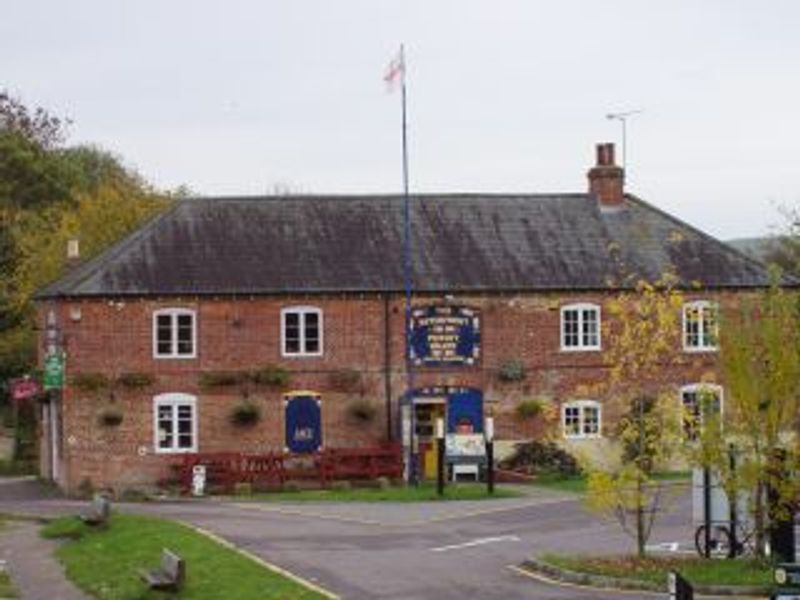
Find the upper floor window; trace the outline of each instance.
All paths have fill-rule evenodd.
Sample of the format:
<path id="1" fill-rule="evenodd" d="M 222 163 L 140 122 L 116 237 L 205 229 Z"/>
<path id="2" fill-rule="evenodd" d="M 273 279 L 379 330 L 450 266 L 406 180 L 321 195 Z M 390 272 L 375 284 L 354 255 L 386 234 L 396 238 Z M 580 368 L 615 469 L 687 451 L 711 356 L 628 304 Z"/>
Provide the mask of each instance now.
<path id="1" fill-rule="evenodd" d="M 565 438 L 570 438 L 574 439 L 579 438 L 600 437 L 601 433 L 601 406 L 599 402 L 591 400 L 580 400 L 566 403 L 562 405 L 562 426 Z"/>
<path id="2" fill-rule="evenodd" d="M 600 327 L 601 315 L 599 306 L 592 304 L 573 304 L 561 307 L 561 350 L 599 350 L 601 346 L 600 337 Z"/>
<path id="3" fill-rule="evenodd" d="M 154 402 L 155 448 L 157 453 L 188 452 L 197 452 L 197 404 L 196 399 L 193 395 L 178 393 L 168 393 L 155 396 Z"/>
<path id="4" fill-rule="evenodd" d="M 319 308 L 313 307 L 299 306 L 284 308 L 281 313 L 281 333 L 282 355 L 287 356 L 322 356 L 323 330 L 322 312 Z"/>
<path id="5" fill-rule="evenodd" d="M 696 440 L 705 422 L 712 416 L 722 416 L 722 389 L 719 385 L 707 384 L 693 384 L 682 387 L 680 391 L 681 403 L 683 411 L 683 427 L 685 438 L 689 440 Z"/>
<path id="6" fill-rule="evenodd" d="M 153 316 L 153 348 L 155 358 L 196 358 L 196 312 L 190 309 L 176 308 L 157 310 Z"/>
<path id="7" fill-rule="evenodd" d="M 712 351 L 717 349 L 718 335 L 718 308 L 715 303 L 707 301 L 695 301 L 683 305 L 683 343 L 685 351 Z"/>

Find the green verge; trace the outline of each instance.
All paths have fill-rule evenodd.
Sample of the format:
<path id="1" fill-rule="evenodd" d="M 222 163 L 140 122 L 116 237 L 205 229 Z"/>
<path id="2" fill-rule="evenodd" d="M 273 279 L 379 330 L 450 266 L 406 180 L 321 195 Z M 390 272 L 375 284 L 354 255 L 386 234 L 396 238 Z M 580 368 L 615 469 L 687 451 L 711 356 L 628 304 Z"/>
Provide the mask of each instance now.
<path id="1" fill-rule="evenodd" d="M 180 523 L 152 517 L 114 513 L 106 529 L 87 528 L 77 517 L 67 517 L 56 520 L 45 526 L 40 533 L 43 537 L 69 539 L 56 552 L 58 559 L 64 564 L 67 576 L 92 597 L 107 600 L 139 600 L 165 598 L 164 594 L 148 590 L 138 573 L 138 569 L 158 567 L 163 547 L 172 550 L 186 560 L 187 580 L 184 590 L 170 597 L 185 599 L 210 599 L 223 598 L 227 600 L 280 599 L 286 598 L 315 599 L 322 596 L 279 574 L 274 572 Z"/>
<path id="2" fill-rule="evenodd" d="M 406 502 L 478 500 L 489 500 L 497 498 L 511 498 L 523 496 L 521 492 L 500 487 L 495 488 L 494 494 L 490 495 L 485 484 L 446 484 L 443 497 L 438 495 L 435 484 L 425 482 L 417 486 L 381 488 L 365 488 L 283 491 L 258 493 L 248 497 L 254 500 L 282 502 Z"/>
<path id="3" fill-rule="evenodd" d="M 11 583 L 10 579 L 9 574 L 0 572 L 0 598 L 18 598 L 18 595 Z"/>
<path id="4" fill-rule="evenodd" d="M 586 489 L 587 481 L 586 477 L 582 475 L 576 476 L 565 476 L 553 473 L 544 473 L 537 476 L 535 481 L 530 484 L 537 487 L 542 487 L 553 490 L 577 494 L 586 494 Z M 657 481 L 664 481 L 677 482 L 684 481 L 689 482 L 690 476 L 689 472 L 673 472 L 670 471 L 653 474 L 653 479 Z"/>
<path id="5" fill-rule="evenodd" d="M 673 557 L 655 556 L 640 558 L 633 556 L 605 556 L 601 557 L 581 556 L 569 556 L 546 554 L 540 559 L 557 567 L 575 572 L 659 583 L 665 583 L 668 571 L 677 571 L 694 585 L 768 586 L 772 583 L 772 568 L 760 561 L 752 559 L 718 560 L 710 560 L 697 557 Z"/>

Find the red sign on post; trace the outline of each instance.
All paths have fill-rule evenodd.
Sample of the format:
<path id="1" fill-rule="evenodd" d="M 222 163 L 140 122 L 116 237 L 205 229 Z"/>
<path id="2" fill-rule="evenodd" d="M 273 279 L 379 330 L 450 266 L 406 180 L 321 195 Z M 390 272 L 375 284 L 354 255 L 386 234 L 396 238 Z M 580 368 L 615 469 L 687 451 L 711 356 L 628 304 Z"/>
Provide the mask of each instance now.
<path id="1" fill-rule="evenodd" d="M 29 400 L 41 393 L 41 385 L 33 379 L 25 378 L 12 380 L 10 386 L 10 392 L 12 400 L 19 402 Z"/>

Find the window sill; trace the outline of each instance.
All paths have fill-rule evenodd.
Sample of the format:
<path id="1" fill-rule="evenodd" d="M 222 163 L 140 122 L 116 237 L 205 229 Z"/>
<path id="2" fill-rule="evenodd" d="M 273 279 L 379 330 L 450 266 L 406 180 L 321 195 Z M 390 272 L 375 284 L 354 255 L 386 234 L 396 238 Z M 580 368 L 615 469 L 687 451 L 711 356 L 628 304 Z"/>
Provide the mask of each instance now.
<path id="1" fill-rule="evenodd" d="M 196 353 L 191 355 L 153 355 L 153 360 L 192 360 L 197 358 Z"/>
<path id="2" fill-rule="evenodd" d="M 589 352 L 599 352 L 603 349 L 599 346 L 586 346 L 570 347 L 566 347 L 562 346 L 559 350 L 564 353 Z"/>
<path id="3" fill-rule="evenodd" d="M 603 436 L 600 434 L 590 434 L 568 435 L 565 434 L 564 437 L 565 440 L 594 440 L 603 439 Z"/>
<path id="4" fill-rule="evenodd" d="M 155 447 L 154 454 L 165 455 L 185 454 L 196 453 L 198 449 L 195 447 L 183 449 L 167 449 Z"/>
<path id="5" fill-rule="evenodd" d="M 719 349 L 718 347 L 687 347 L 685 345 L 683 349 L 684 353 L 693 354 L 714 353 L 718 353 Z"/>

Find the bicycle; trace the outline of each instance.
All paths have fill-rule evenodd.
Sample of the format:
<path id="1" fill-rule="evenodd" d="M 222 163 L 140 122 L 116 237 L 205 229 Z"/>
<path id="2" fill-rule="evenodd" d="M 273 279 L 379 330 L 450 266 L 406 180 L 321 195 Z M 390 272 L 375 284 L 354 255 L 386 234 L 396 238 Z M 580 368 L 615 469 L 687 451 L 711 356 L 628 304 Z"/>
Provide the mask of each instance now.
<path id="1" fill-rule="evenodd" d="M 734 531 L 735 538 L 732 534 L 730 524 L 712 523 L 708 539 L 708 547 L 706 543 L 706 525 L 702 524 L 695 530 L 695 546 L 698 553 L 701 557 L 732 558 L 748 553 L 752 555 L 755 551 L 754 540 L 754 530 L 747 528 L 741 523 L 736 523 Z"/>

